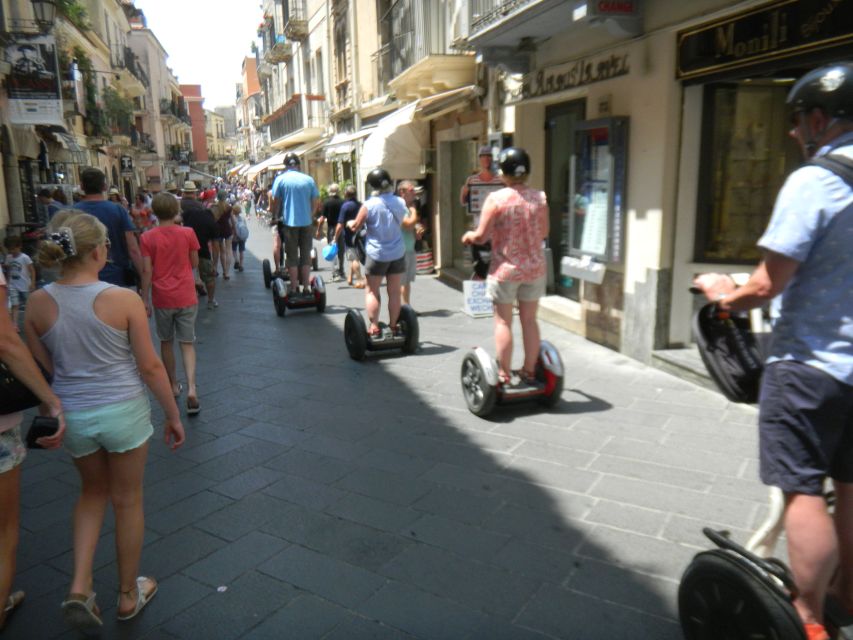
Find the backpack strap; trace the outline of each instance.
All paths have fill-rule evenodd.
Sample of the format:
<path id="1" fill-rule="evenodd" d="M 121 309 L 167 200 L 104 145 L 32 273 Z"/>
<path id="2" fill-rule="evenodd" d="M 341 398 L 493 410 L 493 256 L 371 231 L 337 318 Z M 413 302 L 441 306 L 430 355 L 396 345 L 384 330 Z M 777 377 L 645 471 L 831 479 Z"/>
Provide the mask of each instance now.
<path id="1" fill-rule="evenodd" d="M 830 154 L 818 158 L 812 159 L 807 165 L 818 166 L 832 172 L 842 179 L 853 189 L 853 159 L 840 154 Z"/>

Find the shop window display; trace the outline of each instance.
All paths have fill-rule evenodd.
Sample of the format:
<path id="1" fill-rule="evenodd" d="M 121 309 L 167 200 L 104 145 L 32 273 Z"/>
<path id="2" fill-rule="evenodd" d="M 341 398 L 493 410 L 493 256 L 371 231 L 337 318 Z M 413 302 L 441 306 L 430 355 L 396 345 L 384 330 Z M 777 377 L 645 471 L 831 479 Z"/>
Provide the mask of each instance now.
<path id="1" fill-rule="evenodd" d="M 699 262 L 745 264 L 754 264 L 762 258 L 755 244 L 767 225 L 777 193 L 789 172 L 801 162 L 795 143 L 786 135 L 791 123 L 785 104 L 790 82 L 782 80 L 747 81 L 705 86 L 697 233 L 695 261 Z"/>

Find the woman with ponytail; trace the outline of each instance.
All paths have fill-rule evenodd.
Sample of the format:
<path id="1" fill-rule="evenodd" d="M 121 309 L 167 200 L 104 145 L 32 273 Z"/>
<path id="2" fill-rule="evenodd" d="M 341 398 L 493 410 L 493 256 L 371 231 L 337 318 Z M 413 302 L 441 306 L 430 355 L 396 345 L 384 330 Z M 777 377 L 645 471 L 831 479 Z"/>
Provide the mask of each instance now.
<path id="1" fill-rule="evenodd" d="M 143 475 L 152 429 L 146 385 L 161 405 L 165 415 L 164 438 L 173 450 L 184 442 L 184 431 L 165 368 L 153 349 L 144 303 L 135 292 L 98 280 L 98 274 L 107 261 L 110 247 L 105 226 L 93 216 L 75 211 L 61 211 L 52 219 L 38 253 L 40 265 L 61 268 L 61 278 L 31 296 L 24 324 L 28 345 L 37 359 L 53 376 L 53 390 L 62 402 L 67 425 L 63 444 L 71 455 L 81 479 L 81 493 L 74 510 L 74 569 L 70 592 L 62 606 L 67 623 L 79 628 L 99 627 L 102 623 L 93 590 L 93 560 L 108 500 L 112 504 L 115 516 L 119 593 L 117 612 L 119 621 L 134 618 L 158 590 L 154 578 L 137 577 L 144 533 Z"/>

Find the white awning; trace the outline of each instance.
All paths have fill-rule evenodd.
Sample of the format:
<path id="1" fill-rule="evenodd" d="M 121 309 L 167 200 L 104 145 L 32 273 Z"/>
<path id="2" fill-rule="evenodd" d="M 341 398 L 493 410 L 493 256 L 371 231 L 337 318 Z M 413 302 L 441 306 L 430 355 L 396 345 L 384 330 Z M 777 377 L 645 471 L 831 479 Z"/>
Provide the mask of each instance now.
<path id="1" fill-rule="evenodd" d="M 284 157 L 284 152 L 280 152 L 261 162 L 250 167 L 246 173 L 247 178 L 250 182 L 261 172 L 277 164 L 281 163 Z"/>
<path id="2" fill-rule="evenodd" d="M 404 106 L 381 119 L 375 129 L 365 142 L 361 154 L 360 165 L 363 176 L 378 167 L 384 168 L 396 179 L 407 178 L 411 179 L 423 177 L 422 166 L 422 151 L 428 144 L 429 129 L 428 122 L 415 121 L 415 114 L 419 104 L 417 100 Z"/>
<path id="3" fill-rule="evenodd" d="M 325 156 L 327 161 L 331 161 L 341 156 L 349 157 L 355 148 L 355 143 L 360 139 L 368 136 L 372 134 L 376 128 L 376 126 L 366 128 L 354 133 L 339 133 L 332 137 L 325 146 Z"/>
<path id="4" fill-rule="evenodd" d="M 238 174 L 243 169 L 249 165 L 246 163 L 242 163 L 233 167 L 227 171 L 227 176 L 231 177 L 230 176 Z"/>
<path id="5" fill-rule="evenodd" d="M 481 89 L 476 85 L 468 85 L 459 88 L 450 90 L 420 99 L 416 115 L 419 119 L 430 120 L 464 107 L 467 107 L 471 100 L 477 97 L 481 94 Z"/>

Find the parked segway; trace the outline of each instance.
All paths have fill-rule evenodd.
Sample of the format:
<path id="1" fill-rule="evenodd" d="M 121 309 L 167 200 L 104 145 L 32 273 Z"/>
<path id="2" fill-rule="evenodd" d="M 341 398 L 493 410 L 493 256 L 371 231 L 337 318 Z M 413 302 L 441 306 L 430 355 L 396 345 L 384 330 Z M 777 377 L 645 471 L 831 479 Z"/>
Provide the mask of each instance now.
<path id="1" fill-rule="evenodd" d="M 301 309 L 315 307 L 318 313 L 324 312 L 326 305 L 326 291 L 324 282 L 321 276 L 317 275 L 311 278 L 310 283 L 311 292 L 306 294 L 301 292 L 296 294 L 290 293 L 288 284 L 283 278 L 277 277 L 272 280 L 272 297 L 276 314 L 280 317 L 284 317 L 287 309 Z"/>
<path id="2" fill-rule="evenodd" d="M 536 367 L 536 385 L 516 385 L 504 383 L 499 380 L 497 362 L 482 348 L 478 347 L 466 354 L 461 367 L 461 381 L 463 393 L 469 410 L 474 414 L 481 417 L 488 415 L 497 404 L 508 404 L 534 400 L 547 407 L 552 407 L 559 401 L 563 387 L 564 366 L 559 353 L 551 343 L 542 340 L 540 347 L 540 352 Z"/>
<path id="3" fill-rule="evenodd" d="M 413 309 L 407 305 L 402 305 L 397 325 L 397 333 L 393 332 L 387 324 L 379 322 L 381 333 L 377 336 L 369 336 L 367 329 L 367 325 L 361 313 L 353 309 L 349 310 L 346 316 L 344 330 L 346 344 L 350 357 L 356 360 L 363 360 L 367 351 L 384 351 L 396 349 L 401 349 L 403 353 L 410 354 L 415 353 L 419 345 L 419 328 L 417 316 Z"/>

